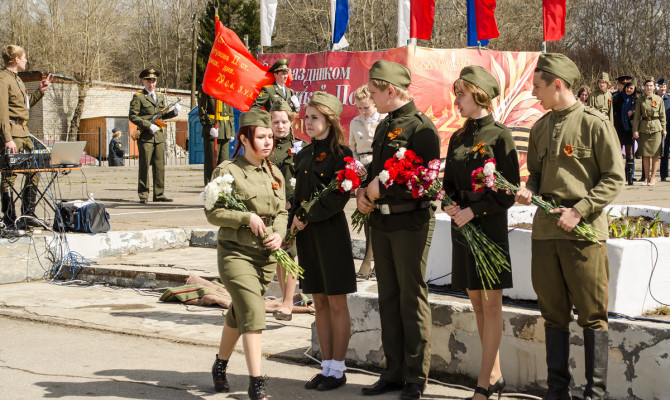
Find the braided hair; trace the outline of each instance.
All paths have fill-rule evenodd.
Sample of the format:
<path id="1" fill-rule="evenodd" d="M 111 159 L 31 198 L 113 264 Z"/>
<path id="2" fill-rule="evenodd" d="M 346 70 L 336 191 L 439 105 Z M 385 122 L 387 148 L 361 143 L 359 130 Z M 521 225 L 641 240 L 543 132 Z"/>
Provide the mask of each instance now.
<path id="1" fill-rule="evenodd" d="M 282 180 L 276 175 L 275 174 L 272 164 L 268 158 L 267 157 L 264 159 L 268 166 L 271 175 L 277 183 L 280 188 L 282 185 Z"/>

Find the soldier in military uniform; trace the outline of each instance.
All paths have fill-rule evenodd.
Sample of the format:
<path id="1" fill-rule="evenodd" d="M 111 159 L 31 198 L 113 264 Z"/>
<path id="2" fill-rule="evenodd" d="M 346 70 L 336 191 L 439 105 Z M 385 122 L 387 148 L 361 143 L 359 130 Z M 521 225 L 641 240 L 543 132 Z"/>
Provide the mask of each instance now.
<path id="1" fill-rule="evenodd" d="M 143 70 L 140 74 L 145 90 L 135 93 L 130 104 L 129 117 L 130 121 L 135 124 L 141 133 L 137 140 L 139 153 L 138 192 L 140 203 L 146 203 L 149 195 L 148 176 L 149 166 L 153 165 L 153 201 L 160 202 L 170 202 L 174 200 L 164 196 L 165 148 L 165 134 L 162 127 L 152 121 L 153 116 L 161 111 L 166 105 L 165 94 L 156 92 L 157 79 L 160 75 L 160 71 L 150 68 Z M 179 104 L 175 104 L 173 111 L 166 111 L 160 119 L 169 119 L 178 115 L 180 108 Z"/>
<path id="2" fill-rule="evenodd" d="M 272 108 L 273 103 L 284 101 L 289 104 L 293 112 L 300 112 L 300 105 L 294 91 L 286 86 L 289 73 L 289 60 L 284 57 L 273 64 L 268 71 L 273 73 L 275 80 L 274 84 L 264 86 L 257 97 L 252 106 L 253 107 L 263 108 L 268 111 Z"/>
<path id="3" fill-rule="evenodd" d="M 645 80 L 644 87 L 644 93 L 636 103 L 635 112 L 633 122 L 633 136 L 638 139 L 639 147 L 638 151 L 643 158 L 643 176 L 644 180 L 643 185 L 655 185 L 655 176 L 658 169 L 660 156 L 662 149 L 662 141 L 667 136 L 666 123 L 666 116 L 664 102 L 661 97 L 653 93 L 655 84 L 655 81 L 651 76 Z"/>
<path id="4" fill-rule="evenodd" d="M 609 89 L 610 84 L 609 75 L 603 71 L 598 78 L 597 83 L 597 89 L 589 95 L 587 102 L 588 106 L 595 108 L 606 116 L 607 116 L 611 123 L 613 123 L 613 116 L 612 95 Z"/>
<path id="5" fill-rule="evenodd" d="M 211 175 L 215 167 L 229 158 L 229 142 L 235 135 L 233 108 L 229 105 L 206 94 L 201 87 L 199 92 L 198 103 L 198 115 L 202 128 L 201 135 L 203 139 L 204 155 L 204 181 L 205 185 L 210 181 Z M 218 155 L 216 163 L 214 165 L 214 147 L 215 139 L 218 149 Z"/>
<path id="6" fill-rule="evenodd" d="M 657 82 L 658 86 L 657 94 L 663 99 L 666 117 L 666 134 L 670 129 L 670 95 L 667 91 L 667 83 L 664 78 L 660 78 Z M 661 181 L 666 181 L 669 174 L 669 167 L 668 163 L 670 154 L 670 138 L 668 138 L 667 133 L 663 140 L 662 153 L 660 163 L 660 173 Z"/>
<path id="7" fill-rule="evenodd" d="M 261 375 L 261 333 L 266 328 L 264 294 L 274 275 L 276 261 L 270 252 L 279 249 L 286 232 L 287 220 L 286 202 L 283 178 L 268 159 L 273 147 L 272 132 L 270 128 L 270 116 L 265 110 L 251 110 L 241 116 L 236 151 L 233 159 L 225 161 L 213 172 L 212 179 L 229 174 L 234 178 L 235 197 L 247 206 L 249 213 L 220 207 L 205 211 L 208 222 L 219 227 L 217 243 L 218 268 L 221 279 L 233 301 L 226 315 L 218 353 L 211 369 L 216 392 L 228 392 L 230 388 L 226 374 L 227 365 L 238 339 L 242 338 L 250 381 L 247 395 L 253 400 L 267 399 L 266 388 L 267 376 Z M 235 156 L 244 147 L 244 154 Z"/>
<path id="8" fill-rule="evenodd" d="M 561 215 L 558 221 L 552 216 L 538 210 L 535 214 L 532 231 L 532 282 L 545 323 L 545 333 L 548 392 L 544 400 L 571 399 L 569 386 L 571 378 L 569 367 L 570 331 L 568 326 L 573 320 L 572 306 L 578 310 L 577 323 L 583 328 L 584 338 L 586 384 L 583 398 L 591 400 L 605 398 L 608 360 L 608 317 L 607 313 L 609 272 L 606 245 L 608 222 L 604 207 L 614 200 L 622 188 L 624 176 L 620 146 L 612 125 L 605 115 L 576 101 L 571 88 L 581 77 L 576 65 L 563 54 L 540 54 L 533 80 L 533 93 L 550 112 L 537 121 L 531 130 L 528 151 L 528 168 L 530 175 L 526 187 L 517 192 L 515 201 L 528 206 L 534 193 L 560 206 L 550 212 Z M 574 233 L 573 228 L 582 220 L 597 230 L 600 243 L 593 243 Z"/>
<path id="9" fill-rule="evenodd" d="M 43 98 L 44 93 L 48 90 L 53 79 L 51 74 L 41 81 L 37 90 L 30 95 L 17 73 L 25 71 L 27 61 L 25 50 L 19 46 L 9 45 L 3 50 L 2 57 L 5 68 L 0 71 L 0 134 L 2 138 L 3 144 L 0 154 L 26 152 L 30 153 L 34 150 L 27 126 L 30 108 Z M 12 200 L 12 191 L 16 178 L 16 173 L 7 172 L 2 174 L 2 202 L 3 222 L 5 226 L 11 228 L 15 226 L 16 214 L 14 204 Z M 31 217 L 35 217 L 34 212 L 37 200 L 37 185 L 39 181 L 39 176 L 36 172 L 32 174 L 26 174 L 25 184 L 22 193 L 22 214 Z M 32 225 L 28 219 L 26 225 Z"/>
<path id="10" fill-rule="evenodd" d="M 432 325 L 431 312 L 427 299 L 428 289 L 424 279 L 427 259 L 435 223 L 434 212 L 430 200 L 424 197 L 416 199 L 404 185 L 393 185 L 387 188 L 380 184 L 378 175 L 384 168 L 385 161 L 394 156 L 398 149 L 402 147 L 413 151 L 427 163 L 440 157 L 439 137 L 435 126 L 427 116 L 418 111 L 407 89 L 411 82 L 411 72 L 404 66 L 383 59 L 374 63 L 369 72 L 368 88 L 379 113 L 389 113 L 377 126 L 373 142 L 373 154 L 367 186 L 357 190 L 357 207 L 361 213 L 371 213 L 369 219 L 378 285 L 380 315 L 382 327 L 382 343 L 387 365 L 377 382 L 371 386 L 362 388 L 363 395 L 377 395 L 396 390 L 402 390 L 400 399 L 418 399 L 422 396 L 428 377 L 430 358 L 428 342 Z"/>

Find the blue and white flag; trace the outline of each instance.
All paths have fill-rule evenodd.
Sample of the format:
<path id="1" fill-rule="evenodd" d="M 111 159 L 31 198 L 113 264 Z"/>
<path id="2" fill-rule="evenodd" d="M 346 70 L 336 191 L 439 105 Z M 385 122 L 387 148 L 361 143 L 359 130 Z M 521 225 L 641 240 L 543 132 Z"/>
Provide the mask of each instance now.
<path id="1" fill-rule="evenodd" d="M 349 7 L 348 0 L 331 0 L 331 25 L 333 34 L 332 38 L 333 50 L 338 50 L 347 47 L 348 43 L 344 36 L 348 26 L 349 14 Z"/>

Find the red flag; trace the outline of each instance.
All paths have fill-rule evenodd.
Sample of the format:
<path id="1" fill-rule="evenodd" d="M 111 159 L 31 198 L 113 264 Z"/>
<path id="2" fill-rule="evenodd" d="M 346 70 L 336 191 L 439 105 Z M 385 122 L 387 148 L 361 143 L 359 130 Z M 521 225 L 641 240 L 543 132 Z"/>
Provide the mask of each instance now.
<path id="1" fill-rule="evenodd" d="M 499 37 L 499 34 L 495 17 L 496 0 L 475 0 L 475 9 L 477 29 L 477 41 L 492 39 Z"/>
<path id="2" fill-rule="evenodd" d="M 410 11 L 410 38 L 413 38 L 429 40 L 431 39 L 432 31 L 434 20 L 435 0 L 411 0 Z"/>
<path id="3" fill-rule="evenodd" d="M 215 23 L 215 38 L 203 79 L 203 88 L 204 92 L 215 98 L 224 102 L 241 111 L 248 111 L 263 86 L 274 83 L 274 75 L 266 71 L 270 68 L 259 63 L 244 46 L 235 32 L 225 27 L 219 20 L 217 15 Z"/>
<path id="4" fill-rule="evenodd" d="M 543 41 L 556 41 L 562 39 L 565 34 L 566 4 L 566 0 L 543 0 L 543 30 L 544 32 Z"/>

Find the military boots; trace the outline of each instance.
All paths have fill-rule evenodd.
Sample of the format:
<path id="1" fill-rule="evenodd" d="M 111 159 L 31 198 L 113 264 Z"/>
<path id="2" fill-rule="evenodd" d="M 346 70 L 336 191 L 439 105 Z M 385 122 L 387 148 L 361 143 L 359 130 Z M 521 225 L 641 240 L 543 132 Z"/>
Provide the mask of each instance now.
<path id="1" fill-rule="evenodd" d="M 571 375 L 569 369 L 569 342 L 570 332 L 551 328 L 545 328 L 546 361 L 547 365 L 547 379 L 548 391 L 543 400 L 571 400 L 570 390 L 569 386 L 571 379 Z"/>
<path id="2" fill-rule="evenodd" d="M 585 369 L 585 375 L 587 383 L 584 392 L 584 400 L 600 400 L 605 399 L 608 365 L 608 356 L 609 342 L 608 331 L 602 330 L 584 330 Z"/>

